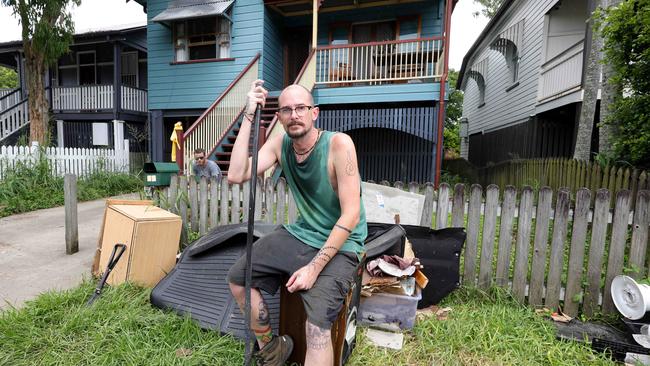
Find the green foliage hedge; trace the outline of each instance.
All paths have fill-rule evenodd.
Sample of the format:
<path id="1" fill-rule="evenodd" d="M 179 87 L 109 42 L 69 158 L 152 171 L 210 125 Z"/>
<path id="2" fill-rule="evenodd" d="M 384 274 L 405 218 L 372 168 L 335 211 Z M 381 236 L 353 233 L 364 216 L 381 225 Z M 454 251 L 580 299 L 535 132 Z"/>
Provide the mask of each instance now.
<path id="1" fill-rule="evenodd" d="M 605 61 L 613 67 L 614 76 L 608 81 L 620 87 L 622 93 L 616 99 L 612 106 L 612 115 L 605 123 L 613 125 L 615 129 L 614 149 L 619 158 L 638 166 L 650 167 L 650 0 L 627 0 L 618 5 L 598 14 L 604 40 Z"/>
<path id="2" fill-rule="evenodd" d="M 46 208 L 64 205 L 63 178 L 52 175 L 50 163 L 45 159 L 41 159 L 33 164 L 18 163 L 14 168 L 10 168 L 5 171 L 3 178 L 0 182 L 0 217 Z M 101 172 L 97 172 L 84 179 L 78 180 L 77 194 L 80 201 L 92 200 L 140 190 L 143 185 L 142 180 L 135 175 Z"/>

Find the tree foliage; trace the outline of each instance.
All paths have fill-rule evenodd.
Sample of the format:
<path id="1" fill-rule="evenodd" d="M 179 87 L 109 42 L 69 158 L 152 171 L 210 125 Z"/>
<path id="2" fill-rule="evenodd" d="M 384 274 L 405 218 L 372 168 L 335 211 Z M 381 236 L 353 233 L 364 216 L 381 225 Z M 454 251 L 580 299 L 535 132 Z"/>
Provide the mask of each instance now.
<path id="1" fill-rule="evenodd" d="M 443 137 L 445 150 L 449 151 L 456 154 L 460 153 L 459 121 L 462 116 L 463 98 L 464 96 L 462 91 L 454 88 L 455 85 L 458 78 L 458 72 L 450 68 L 448 76 L 448 83 L 450 86 L 446 108 L 446 112 Z"/>
<path id="2" fill-rule="evenodd" d="M 472 14 L 476 17 L 481 14 L 490 19 L 494 17 L 499 7 L 500 7 L 504 0 L 474 0 L 474 4 L 480 4 L 484 8 L 479 12 L 475 12 Z"/>
<path id="3" fill-rule="evenodd" d="M 603 122 L 612 126 L 614 130 L 614 136 L 613 140 L 614 150 L 618 158 L 640 166 L 650 166 L 650 5 L 650 0 L 627 0 L 618 5 L 600 13 L 604 43 L 605 62 L 610 64 L 613 72 L 609 82 L 622 86 L 623 93 L 615 97 L 614 101 L 611 107 L 611 115 Z"/>
<path id="4" fill-rule="evenodd" d="M 26 70 L 29 76 L 28 82 L 30 125 L 30 140 L 45 143 L 46 133 L 49 121 L 49 105 L 45 96 L 44 75 L 48 67 L 56 62 L 58 58 L 69 51 L 69 46 L 73 39 L 74 26 L 68 6 L 72 4 L 79 5 L 82 0 L 1 0 L 2 5 L 11 7 L 14 15 L 20 21 Z"/>
<path id="5" fill-rule="evenodd" d="M 0 88 L 16 88 L 18 85 L 18 80 L 17 73 L 13 70 L 0 66 Z"/>

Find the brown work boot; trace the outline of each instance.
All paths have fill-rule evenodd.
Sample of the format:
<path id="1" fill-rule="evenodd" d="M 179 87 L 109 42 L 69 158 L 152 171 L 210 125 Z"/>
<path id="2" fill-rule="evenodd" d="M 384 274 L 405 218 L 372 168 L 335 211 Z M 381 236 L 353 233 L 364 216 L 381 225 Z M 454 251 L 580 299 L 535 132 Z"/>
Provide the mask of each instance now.
<path id="1" fill-rule="evenodd" d="M 293 342 L 290 336 L 286 335 L 281 336 L 276 336 L 259 351 L 255 355 L 258 366 L 282 366 L 289 357 L 293 349 Z"/>

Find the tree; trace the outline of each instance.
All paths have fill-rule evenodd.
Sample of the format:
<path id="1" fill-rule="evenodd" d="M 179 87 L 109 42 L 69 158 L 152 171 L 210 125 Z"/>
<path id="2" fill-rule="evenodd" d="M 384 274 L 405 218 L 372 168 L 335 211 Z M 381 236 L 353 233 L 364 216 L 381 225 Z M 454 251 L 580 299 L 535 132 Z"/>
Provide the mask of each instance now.
<path id="1" fill-rule="evenodd" d="M 610 109 L 611 114 L 605 117 L 603 123 L 612 128 L 612 145 L 617 158 L 644 167 L 650 166 L 650 108 L 650 62 L 650 0 L 628 0 L 621 2 L 618 6 L 609 8 L 603 12 L 603 21 L 604 55 L 606 61 L 611 67 L 611 77 L 606 81 L 625 92 L 616 94 Z"/>
<path id="2" fill-rule="evenodd" d="M 18 82 L 17 73 L 14 71 L 8 68 L 2 67 L 0 65 L 0 88 L 15 88 L 18 86 Z"/>
<path id="3" fill-rule="evenodd" d="M 597 93 L 600 86 L 601 58 L 602 38 L 594 25 L 594 19 L 590 17 L 586 36 L 589 41 L 590 47 L 588 47 L 586 54 L 587 59 L 585 65 L 583 83 L 584 96 L 582 101 L 574 152 L 574 159 L 586 161 L 590 160 L 592 134 L 597 101 Z M 591 14 L 596 9 L 600 9 L 602 5 L 603 0 L 593 0 L 594 9 L 589 9 Z"/>
<path id="4" fill-rule="evenodd" d="M 481 14 L 490 19 L 493 18 L 499 8 L 504 0 L 474 0 L 474 4 L 479 4 L 483 6 L 483 8 L 480 13 Z M 474 12 L 473 14 L 476 18 L 480 12 Z"/>
<path id="5" fill-rule="evenodd" d="M 70 12 L 65 9 L 71 4 L 79 5 L 82 0 L 1 0 L 3 5 L 12 7 L 14 16 L 18 17 L 22 30 L 22 37 L 29 97 L 28 104 L 30 119 L 30 140 L 45 144 L 49 120 L 49 106 L 46 98 L 44 76 L 48 67 L 56 62 L 60 56 L 68 52 L 73 39 L 74 27 Z"/>
<path id="6" fill-rule="evenodd" d="M 446 112 L 443 137 L 444 145 L 445 150 L 453 153 L 457 155 L 460 153 L 460 147 L 459 124 L 462 114 L 463 100 L 464 96 L 462 91 L 453 88 L 457 81 L 459 72 L 450 68 L 448 75 L 448 82 L 451 87 L 451 92 L 448 96 L 448 100 L 446 104 Z"/>

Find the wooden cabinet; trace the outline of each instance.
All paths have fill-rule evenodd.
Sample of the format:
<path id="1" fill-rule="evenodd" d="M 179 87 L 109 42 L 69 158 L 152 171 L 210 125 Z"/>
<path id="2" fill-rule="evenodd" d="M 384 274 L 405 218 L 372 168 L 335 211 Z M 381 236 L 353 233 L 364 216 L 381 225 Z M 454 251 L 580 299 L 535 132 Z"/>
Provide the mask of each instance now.
<path id="1" fill-rule="evenodd" d="M 115 243 L 123 243 L 128 247 L 106 281 L 112 286 L 127 281 L 135 283 L 142 286 L 153 287 L 174 267 L 176 256 L 179 246 L 180 233 L 182 224 L 179 216 L 154 206 L 136 205 L 109 205 L 107 208 L 101 240 L 101 253 L 99 267 L 99 271 L 105 270 Z"/>

